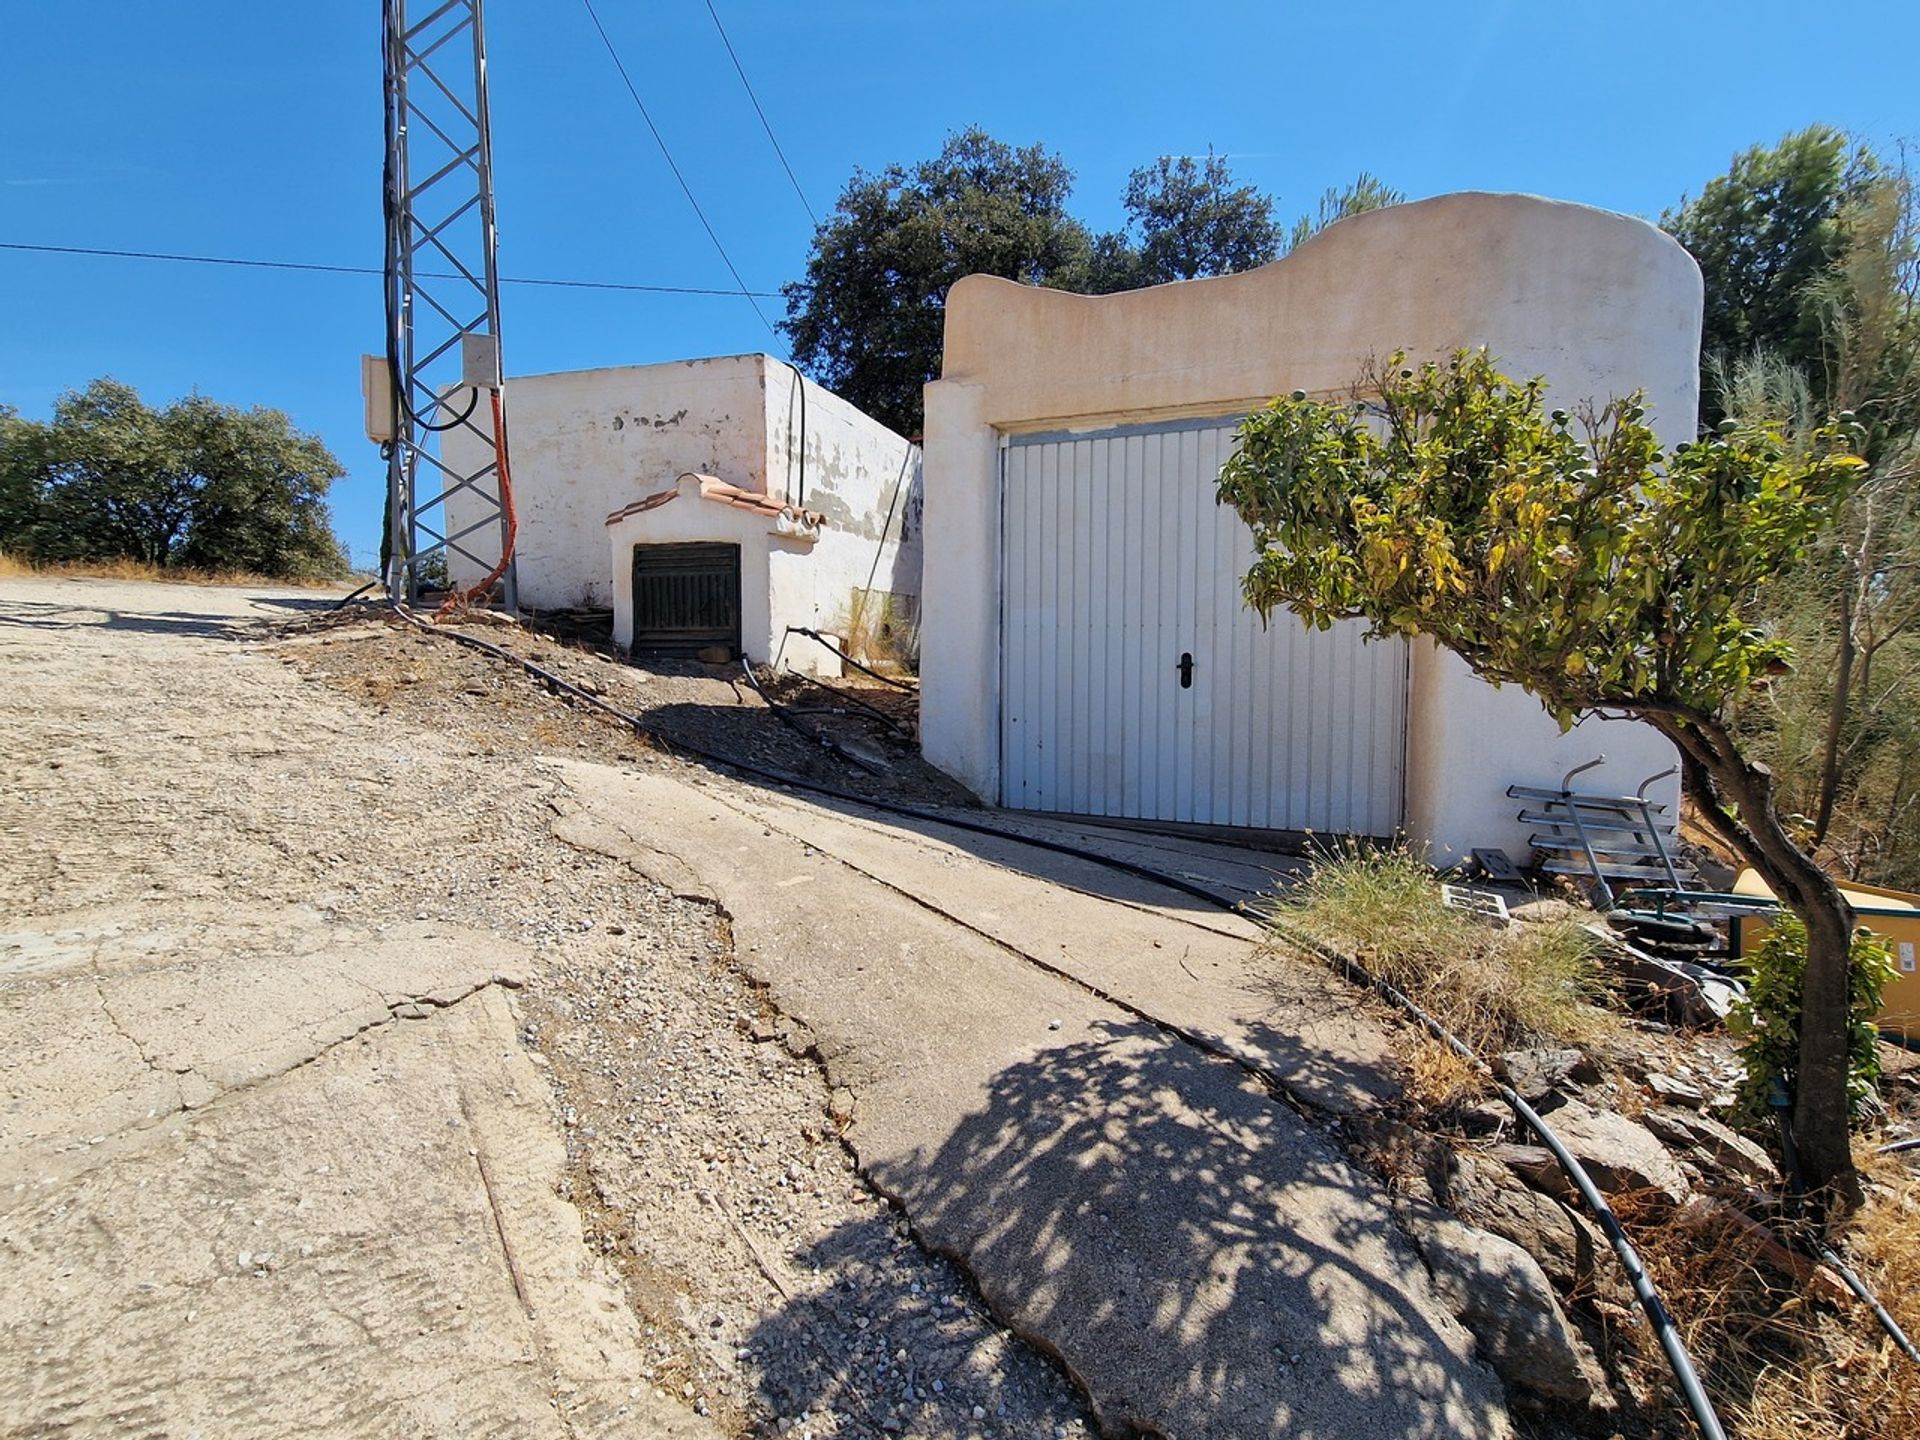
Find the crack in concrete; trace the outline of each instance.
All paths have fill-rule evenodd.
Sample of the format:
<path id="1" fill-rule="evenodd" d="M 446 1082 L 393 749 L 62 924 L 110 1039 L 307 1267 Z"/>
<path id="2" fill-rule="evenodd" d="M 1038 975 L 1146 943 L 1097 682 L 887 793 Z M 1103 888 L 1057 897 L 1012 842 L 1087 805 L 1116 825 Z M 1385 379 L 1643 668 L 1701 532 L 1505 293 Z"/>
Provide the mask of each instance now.
<path id="1" fill-rule="evenodd" d="M 1023 962 L 1074 987 L 1202 1053 L 1232 1064 L 1260 1084 L 1271 1097 L 1311 1123 L 1317 1120 L 1337 1120 L 1339 1115 L 1294 1092 L 1276 1073 L 1227 1047 L 1209 1041 L 1205 1036 L 1158 1015 L 1080 977 L 1068 969 L 1029 952 L 964 919 L 935 902 L 882 877 L 763 816 L 749 816 L 776 833 L 813 850 L 920 907 L 977 936 Z"/>
<path id="2" fill-rule="evenodd" d="M 1024 963 L 1148 1025 L 1175 1042 L 1229 1064 L 1256 1082 L 1267 1096 L 1328 1137 L 1340 1155 L 1353 1162 L 1346 1145 L 1339 1142 L 1340 1115 L 1295 1092 L 1273 1071 L 1203 1036 L 1112 993 L 969 922 L 936 903 L 877 874 L 778 823 L 774 818 L 730 804 L 729 808 L 786 839 L 820 855 L 982 939 Z M 863 1181 L 901 1217 L 918 1247 L 947 1261 L 968 1278 L 986 1309 L 1011 1333 L 1056 1364 L 1098 1414 L 1091 1387 L 1053 1341 L 990 1300 L 969 1257 L 956 1247 L 940 1244 L 922 1230 L 901 1194 L 884 1183 L 864 1161 L 841 1125 L 833 1131 Z M 760 990 L 768 1006 L 791 1021 L 808 1023 L 779 1005 L 772 987 L 755 974 L 734 947 L 729 933 L 726 948 L 736 967 Z M 1392 1226 L 1432 1281 L 1432 1264 L 1398 1211 L 1388 1210 Z M 829 1088 L 844 1088 L 858 1101 L 856 1087 L 836 1079 L 817 1049 L 807 1051 Z M 1112 897 L 1094 896 L 1216 934 L 1215 928 Z M 1126 1420 L 1141 1440 L 1165 1440 L 1165 1433 L 1136 1415 Z M 718 892 L 682 897 L 702 902 L 730 923 L 732 918 Z M 693 869 L 686 859 L 635 840 L 635 847 Z M 582 849 L 594 848 L 564 835 L 556 836 Z M 981 861 L 995 869 L 1008 870 L 990 860 Z"/>
<path id="3" fill-rule="evenodd" d="M 103 1015 L 152 1072 L 172 1081 L 176 1097 L 171 1108 L 158 1110 L 138 1120 L 104 1132 L 84 1146 L 88 1150 L 96 1150 L 104 1144 L 156 1128 L 182 1114 L 213 1109 L 227 1101 L 302 1070 L 374 1030 L 412 1018 L 424 1018 L 429 1010 L 449 1009 L 495 985 L 516 988 L 498 975 L 475 984 L 450 1000 L 420 997 L 389 1005 L 386 1017 L 372 1020 L 348 1034 L 324 1044 L 288 1066 L 226 1086 L 218 1086 L 192 1065 L 178 1070 L 165 1067 L 148 1053 L 140 1038 L 121 1023 L 105 996 L 104 977 L 96 974 L 92 977 Z M 216 1093 L 196 1104 L 187 1102 L 183 1079 L 190 1074 Z M 399 1013 L 404 1004 L 421 1008 L 421 1017 L 408 1017 Z M 64 1181 L 93 1168 L 83 1164 L 72 1174 L 61 1177 Z"/>

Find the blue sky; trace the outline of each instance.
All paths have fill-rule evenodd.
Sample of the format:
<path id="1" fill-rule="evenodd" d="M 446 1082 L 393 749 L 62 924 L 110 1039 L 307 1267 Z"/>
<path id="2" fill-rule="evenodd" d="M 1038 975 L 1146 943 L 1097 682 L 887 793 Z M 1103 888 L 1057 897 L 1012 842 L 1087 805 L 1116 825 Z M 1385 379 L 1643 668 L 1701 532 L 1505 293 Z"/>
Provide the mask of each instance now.
<path id="1" fill-rule="evenodd" d="M 1920 6 L 1907 3 L 1440 4 L 1147 3 L 715 3 L 804 188 L 823 215 L 852 170 L 933 154 L 949 130 L 976 122 L 1007 141 L 1048 143 L 1078 172 L 1074 210 L 1095 227 L 1116 225 L 1127 172 L 1161 154 L 1221 150 L 1292 217 L 1364 167 L 1415 196 L 1468 188 L 1529 191 L 1651 215 L 1722 170 L 1735 150 L 1820 120 L 1880 142 L 1920 137 Z M 378 265 L 381 149 L 378 0 L 0 1 L 0 240 Z M 111 373 L 158 403 L 195 388 L 230 403 L 275 405 L 323 436 L 351 473 L 334 491 L 335 523 L 362 563 L 377 545 L 384 468 L 361 432 L 357 355 L 381 347 L 378 280 L 0 252 L 0 401 L 42 417 L 60 392 Z M 577 0 L 492 0 L 488 14 L 503 274 L 725 287 L 728 275 L 661 160 Z M 771 289 L 801 273 L 811 232 L 700 0 L 595 0 L 631 74 L 724 243 L 752 287 Z M 516 289 L 504 297 L 503 347 L 509 375 L 763 349 L 786 353 L 743 300 Z"/>

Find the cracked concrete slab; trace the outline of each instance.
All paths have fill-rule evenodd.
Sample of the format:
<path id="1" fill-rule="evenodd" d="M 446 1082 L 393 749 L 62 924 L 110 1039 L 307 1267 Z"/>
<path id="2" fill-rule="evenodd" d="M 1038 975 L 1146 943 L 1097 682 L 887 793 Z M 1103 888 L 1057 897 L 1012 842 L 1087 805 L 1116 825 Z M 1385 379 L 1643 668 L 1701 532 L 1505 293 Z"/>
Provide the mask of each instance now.
<path id="1" fill-rule="evenodd" d="M 1032 956 L 1107 999 L 1179 1030 L 1273 1079 L 1297 1101 L 1340 1115 L 1358 1112 L 1397 1095 L 1400 1064 L 1390 1032 L 1362 997 L 1322 967 L 1294 964 L 1256 951 L 1262 932 L 1247 918 L 1216 911 L 1201 925 L 1188 922 L 1191 898 L 1078 858 L 943 826 L 891 817 L 848 803 L 814 804 L 742 792 L 731 800 L 767 826 L 824 852 L 996 941 Z M 1125 902 L 1104 905 L 1062 896 L 1061 886 Z"/>
<path id="2" fill-rule="evenodd" d="M 515 1042 L 513 1014 L 497 988 L 487 987 L 415 1024 L 382 1026 L 228 1096 L 222 1104 L 165 1119 L 113 1165 L 49 1184 L 16 1181 L 0 1229 L 0 1349 L 0 1415 L 10 1433 L 557 1437 L 638 1433 L 674 1437 L 717 1436 L 709 1423 L 657 1398 L 644 1379 L 637 1326 L 610 1276 L 585 1258 L 578 1213 L 554 1193 L 565 1163 L 544 1080 Z"/>
<path id="3" fill-rule="evenodd" d="M 420 999 L 444 1006 L 522 968 L 523 952 L 490 936 L 443 924 L 419 921 L 296 959 L 283 953 L 224 954 L 166 966 L 150 964 L 155 948 L 131 932 L 86 943 L 87 969 L 53 965 L 0 990 L 0 1212 L 8 1208 L 11 1184 L 24 1177 L 39 1183 L 83 1170 L 124 1148 L 118 1141 L 169 1116 L 295 1068 L 363 1031 L 396 1019 L 396 1008 Z M 135 963 L 122 967 L 119 941 L 130 941 Z"/>
<path id="4" fill-rule="evenodd" d="M 1015 885 L 926 857 L 881 855 L 824 817 L 801 822 L 723 788 L 569 762 L 559 767 L 574 796 L 555 830 L 671 886 L 695 886 L 730 916 L 738 957 L 784 1011 L 809 1025 L 833 1082 L 849 1092 L 847 1137 L 873 1181 L 900 1201 L 924 1241 L 966 1263 L 995 1310 L 1070 1369 L 1110 1431 L 1187 1437 L 1507 1435 L 1503 1390 L 1440 1298 L 1376 1183 L 1346 1163 L 1326 1134 L 1230 1062 L 1019 953 L 1106 938 L 1107 981 L 1156 1004 L 1145 974 L 1121 969 L 1142 938 L 1140 912 L 1056 890 L 1045 907 Z M 932 911 L 909 893 L 973 914 L 968 926 Z"/>

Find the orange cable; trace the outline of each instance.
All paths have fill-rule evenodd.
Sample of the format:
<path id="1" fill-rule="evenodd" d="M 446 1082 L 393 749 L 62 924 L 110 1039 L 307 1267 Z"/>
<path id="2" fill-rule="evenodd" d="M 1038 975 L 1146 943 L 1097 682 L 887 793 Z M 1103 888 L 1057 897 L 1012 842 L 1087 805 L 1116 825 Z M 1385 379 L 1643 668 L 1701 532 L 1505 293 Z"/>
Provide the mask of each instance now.
<path id="1" fill-rule="evenodd" d="M 514 503 L 507 459 L 502 392 L 498 387 L 490 389 L 493 430 L 502 507 L 506 524 L 506 536 L 500 561 L 488 575 L 471 588 L 451 592 L 436 612 L 436 619 L 481 599 L 505 573 L 514 556 L 517 538 L 517 515 Z"/>

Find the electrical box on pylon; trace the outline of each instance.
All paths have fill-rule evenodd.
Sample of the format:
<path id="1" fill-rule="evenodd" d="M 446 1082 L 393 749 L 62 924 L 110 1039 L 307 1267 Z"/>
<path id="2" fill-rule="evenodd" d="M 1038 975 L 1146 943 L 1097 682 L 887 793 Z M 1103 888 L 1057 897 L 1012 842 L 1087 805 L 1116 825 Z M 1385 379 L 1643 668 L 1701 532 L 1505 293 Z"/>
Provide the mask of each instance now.
<path id="1" fill-rule="evenodd" d="M 388 444 L 396 438 L 398 409 L 397 394 L 392 368 L 384 356 L 364 354 L 361 358 L 361 385 L 365 409 L 365 430 L 369 440 L 378 444 Z"/>

